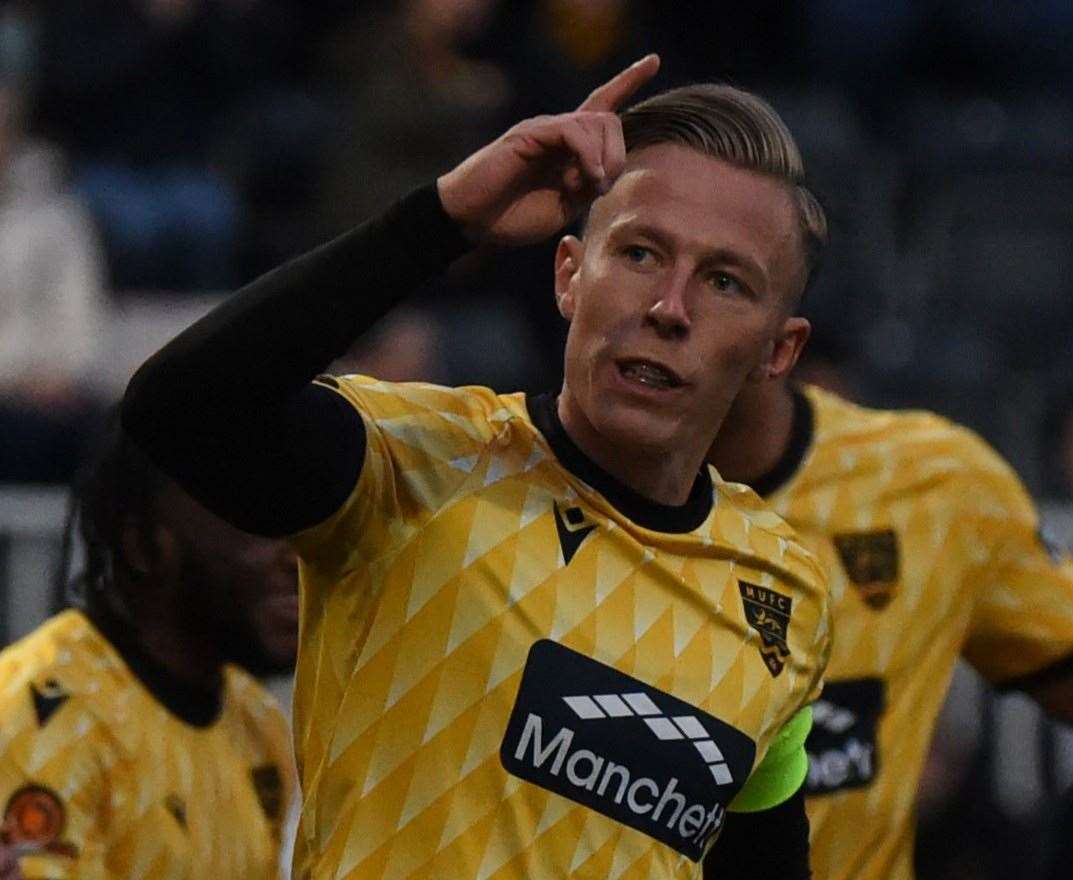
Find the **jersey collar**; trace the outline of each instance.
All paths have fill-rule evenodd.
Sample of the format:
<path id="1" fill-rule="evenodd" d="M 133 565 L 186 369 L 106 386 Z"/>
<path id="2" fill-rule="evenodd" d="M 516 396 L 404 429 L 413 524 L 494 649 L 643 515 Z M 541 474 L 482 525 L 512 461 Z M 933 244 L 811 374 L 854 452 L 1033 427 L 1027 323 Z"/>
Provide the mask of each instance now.
<path id="1" fill-rule="evenodd" d="M 750 483 L 751 487 L 761 497 L 770 496 L 787 484 L 797 473 L 812 443 L 815 424 L 815 417 L 812 403 L 800 388 L 793 386 L 791 390 L 794 405 L 791 432 L 789 442 L 781 457 L 768 472 Z"/>
<path id="2" fill-rule="evenodd" d="M 646 498 L 619 481 L 596 464 L 569 437 L 559 418 L 555 394 L 526 395 L 526 404 L 529 417 L 548 443 L 561 465 L 571 473 L 598 491 L 621 513 L 638 525 L 651 530 L 667 533 L 688 533 L 699 527 L 708 518 L 713 502 L 713 486 L 707 467 L 699 471 L 685 503 L 677 506 L 664 505 Z"/>
<path id="3" fill-rule="evenodd" d="M 223 699 L 223 678 L 222 673 L 216 688 L 195 687 L 179 680 L 143 648 L 124 625 L 105 614 L 95 614 L 87 617 L 133 674 L 152 696 L 172 714 L 188 725 L 202 728 L 211 726 L 218 718 L 221 712 Z"/>

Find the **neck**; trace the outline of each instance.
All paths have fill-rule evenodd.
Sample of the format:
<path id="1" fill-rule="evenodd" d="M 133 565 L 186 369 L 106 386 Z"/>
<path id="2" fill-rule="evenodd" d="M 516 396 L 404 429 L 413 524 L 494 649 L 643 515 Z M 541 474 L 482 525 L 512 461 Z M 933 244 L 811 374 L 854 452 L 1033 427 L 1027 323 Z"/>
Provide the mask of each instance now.
<path id="1" fill-rule="evenodd" d="M 771 472 L 788 451 L 793 433 L 795 407 L 792 393 L 787 383 L 780 383 L 750 389 L 736 399 L 707 457 L 725 480 L 749 484 Z"/>
<path id="2" fill-rule="evenodd" d="M 672 450 L 643 448 L 635 445 L 625 446 L 611 442 L 597 430 L 564 389 L 557 402 L 557 409 L 563 428 L 577 447 L 597 465 L 621 483 L 645 498 L 663 505 L 679 506 L 687 502 L 703 461 L 703 450 Z"/>
<path id="3" fill-rule="evenodd" d="M 131 651 L 148 659 L 158 670 L 176 683 L 186 688 L 208 692 L 218 690 L 222 680 L 223 658 L 203 640 L 187 637 L 180 626 L 164 623 L 174 617 L 162 609 L 144 609 L 132 619 L 108 607 L 101 607 L 95 604 L 88 614 L 98 627 L 115 643 L 121 654 Z"/>
<path id="4" fill-rule="evenodd" d="M 176 628 L 164 627 L 154 623 L 148 626 L 138 626 L 135 633 L 139 646 L 176 681 L 188 687 L 209 691 L 217 690 L 221 684 L 223 661 L 218 652 L 212 650 L 205 640 L 190 638 Z"/>

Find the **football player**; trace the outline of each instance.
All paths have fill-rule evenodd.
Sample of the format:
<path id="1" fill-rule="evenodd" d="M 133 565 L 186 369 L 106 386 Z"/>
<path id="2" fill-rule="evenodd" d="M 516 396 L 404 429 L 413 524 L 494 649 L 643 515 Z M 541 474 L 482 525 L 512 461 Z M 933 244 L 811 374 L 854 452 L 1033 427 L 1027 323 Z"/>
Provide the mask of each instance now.
<path id="1" fill-rule="evenodd" d="M 828 650 L 827 591 L 822 572 L 783 524 L 746 490 L 715 482 L 702 462 L 719 423 L 743 383 L 769 383 L 791 367 L 809 330 L 796 305 L 827 232 L 821 209 L 802 183 L 801 156 L 780 118 L 758 97 L 722 85 L 689 87 L 653 97 L 619 117 L 614 110 L 655 72 L 659 60 L 650 55 L 600 88 L 575 112 L 526 120 L 380 217 L 258 280 L 151 358 L 127 388 L 124 423 L 160 464 L 206 505 L 248 531 L 291 537 L 301 560 L 302 628 L 295 709 L 304 798 L 294 866 L 302 878 L 693 878 L 712 843 L 724 877 L 804 878 L 808 870 L 802 745 Z M 562 239 L 555 260 L 555 296 L 570 325 L 563 386 L 557 395 L 498 394 L 488 389 L 388 383 L 365 377 L 314 377 L 393 304 L 478 242 L 519 243 L 551 236 L 590 205 L 584 237 Z"/>
<path id="2" fill-rule="evenodd" d="M 251 674 L 291 671 L 297 632 L 297 585 L 294 553 L 286 544 L 243 533 L 208 512 L 159 471 L 117 431 L 109 439 L 80 491 L 79 518 L 87 553 L 82 608 L 63 611 L 0 654 L 0 810 L 0 873 L 4 878 L 34 880 L 57 877 L 278 878 L 281 829 L 295 784 L 287 722 L 274 700 Z"/>
<path id="3" fill-rule="evenodd" d="M 858 406 L 816 387 L 798 387 L 785 380 L 747 387 L 733 406 L 709 457 L 724 478 L 747 483 L 792 525 L 823 562 L 832 582 L 836 636 L 823 696 L 814 709 L 814 726 L 808 742 L 810 769 L 806 786 L 816 880 L 900 880 L 913 877 L 914 802 L 929 744 L 958 658 L 963 657 L 997 688 L 1025 690 L 1055 717 L 1073 722 L 1073 562 L 1043 533 L 1032 500 L 1011 467 L 976 434 L 937 415 L 919 411 L 891 412 Z"/>

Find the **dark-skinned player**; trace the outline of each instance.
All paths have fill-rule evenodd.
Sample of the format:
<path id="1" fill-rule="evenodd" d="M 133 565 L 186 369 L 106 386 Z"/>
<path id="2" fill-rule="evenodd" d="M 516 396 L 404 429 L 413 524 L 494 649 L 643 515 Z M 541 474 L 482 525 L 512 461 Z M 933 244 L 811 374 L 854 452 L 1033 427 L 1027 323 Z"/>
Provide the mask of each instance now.
<path id="1" fill-rule="evenodd" d="M 112 431 L 81 486 L 77 505 L 87 560 L 80 608 L 63 611 L 0 653 L 0 809 L 0 865 L 7 861 L 5 880 L 125 877 L 250 879 L 279 877 L 282 826 L 294 788 L 290 732 L 279 706 L 253 675 L 291 671 L 296 648 L 296 569 L 293 552 L 285 543 L 244 533 L 207 511 L 160 471 L 119 431 Z"/>

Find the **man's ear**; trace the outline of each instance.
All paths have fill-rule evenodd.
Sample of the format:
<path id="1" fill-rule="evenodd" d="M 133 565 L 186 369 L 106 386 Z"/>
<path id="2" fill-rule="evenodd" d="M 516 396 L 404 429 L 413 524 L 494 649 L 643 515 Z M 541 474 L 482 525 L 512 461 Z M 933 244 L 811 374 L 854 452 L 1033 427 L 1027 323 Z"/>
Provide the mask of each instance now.
<path id="1" fill-rule="evenodd" d="M 789 373 L 797 362 L 811 333 L 811 324 L 806 318 L 795 316 L 786 319 L 775 338 L 769 343 L 767 355 L 749 376 L 754 382 L 780 378 Z"/>
<path id="2" fill-rule="evenodd" d="M 584 245 L 575 236 L 567 235 L 560 240 L 555 255 L 555 293 L 557 306 L 560 313 L 568 322 L 573 319 L 575 307 L 574 283 L 579 273 Z"/>

